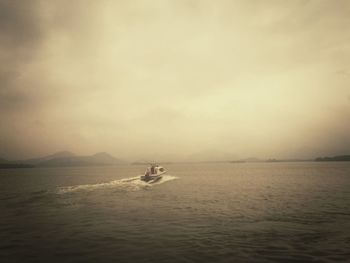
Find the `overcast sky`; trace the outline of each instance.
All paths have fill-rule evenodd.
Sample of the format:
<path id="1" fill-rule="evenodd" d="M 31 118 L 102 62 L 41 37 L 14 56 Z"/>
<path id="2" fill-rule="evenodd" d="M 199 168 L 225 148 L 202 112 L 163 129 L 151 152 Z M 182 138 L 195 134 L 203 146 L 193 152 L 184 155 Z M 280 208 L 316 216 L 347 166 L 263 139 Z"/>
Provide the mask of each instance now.
<path id="1" fill-rule="evenodd" d="M 117 157 L 129 160 L 155 159 L 160 160 L 184 160 L 233 159 L 250 157 L 271 158 L 302 158 L 350 153 L 350 0 L 233 1 L 150 0 L 146 1 L 26 1 L 0 0 L 0 157 L 12 159 L 44 155 L 61 150 L 68 150 L 80 154 L 90 154 L 104 150 Z"/>

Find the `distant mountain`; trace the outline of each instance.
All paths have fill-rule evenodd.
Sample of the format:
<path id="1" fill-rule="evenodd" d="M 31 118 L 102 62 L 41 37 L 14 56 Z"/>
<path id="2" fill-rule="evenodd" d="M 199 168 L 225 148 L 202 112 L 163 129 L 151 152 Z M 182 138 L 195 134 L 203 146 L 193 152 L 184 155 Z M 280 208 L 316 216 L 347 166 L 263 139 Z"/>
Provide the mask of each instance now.
<path id="1" fill-rule="evenodd" d="M 7 163 L 8 163 L 8 160 L 1 158 L 0 159 L 0 164 Z"/>
<path id="2" fill-rule="evenodd" d="M 76 155 L 70 156 L 52 158 L 48 160 L 40 161 L 42 162 L 37 163 L 37 166 L 52 167 L 57 167 L 64 166 L 62 167 L 73 166 L 88 166 L 111 165 L 115 165 L 124 163 L 123 161 L 114 157 L 107 153 L 103 152 L 88 156 L 74 156 Z"/>
<path id="3" fill-rule="evenodd" d="M 19 168 L 33 168 L 34 166 L 29 164 L 18 162 L 12 162 L 2 158 L 0 158 L 0 169 L 4 169 Z"/>
<path id="4" fill-rule="evenodd" d="M 263 160 L 253 157 L 248 158 L 242 159 L 230 161 L 230 163 L 252 163 L 259 162 L 263 162 Z"/>
<path id="5" fill-rule="evenodd" d="M 258 158 L 254 157 L 250 157 L 248 158 L 242 159 L 239 161 L 252 162 L 262 162 L 262 160 Z"/>
<path id="6" fill-rule="evenodd" d="M 28 164 L 14 163 L 0 163 L 0 169 L 4 169 L 21 168 L 32 168 L 36 166 Z"/>
<path id="7" fill-rule="evenodd" d="M 90 156 L 78 156 L 71 152 L 67 151 L 61 151 L 51 155 L 45 156 L 38 158 L 33 158 L 24 160 L 8 161 L 4 159 L 0 159 L 1 168 L 7 168 L 42 167 L 56 167 L 79 166 L 89 166 L 112 165 L 122 164 L 126 162 L 116 158 L 109 154 L 105 152 L 101 152 Z"/>
<path id="8" fill-rule="evenodd" d="M 350 161 L 350 155 L 340 155 L 342 156 L 326 157 L 319 157 L 314 160 L 318 162 L 337 161 Z"/>
<path id="9" fill-rule="evenodd" d="M 58 158 L 71 157 L 76 155 L 76 154 L 69 151 L 59 151 L 61 152 L 57 152 L 51 155 L 49 155 L 45 158 L 51 159 Z"/>
<path id="10" fill-rule="evenodd" d="M 108 163 L 106 164 L 113 163 L 118 163 L 122 162 L 122 161 L 105 152 L 100 152 L 88 157 L 95 162 L 104 163 Z"/>
<path id="11" fill-rule="evenodd" d="M 307 159 L 280 159 L 270 158 L 272 159 L 268 159 L 264 162 L 306 162 L 311 161 L 313 160 Z"/>
<path id="12" fill-rule="evenodd" d="M 264 160 L 263 159 L 253 158 L 245 158 L 247 159 L 243 159 L 231 161 L 229 162 L 234 163 L 260 163 L 265 162 L 269 163 L 280 162 L 304 162 L 311 161 L 313 160 L 303 159 L 278 159 L 272 158 Z"/>
<path id="13" fill-rule="evenodd" d="M 24 163 L 34 165 L 36 165 L 44 162 L 47 161 L 59 158 L 64 158 L 71 157 L 75 156 L 75 154 L 71 152 L 67 151 L 59 151 L 61 152 L 57 152 L 51 155 L 46 156 L 37 158 L 33 158 L 24 160 L 16 161 L 12 161 L 12 163 L 19 163 L 17 162 Z"/>

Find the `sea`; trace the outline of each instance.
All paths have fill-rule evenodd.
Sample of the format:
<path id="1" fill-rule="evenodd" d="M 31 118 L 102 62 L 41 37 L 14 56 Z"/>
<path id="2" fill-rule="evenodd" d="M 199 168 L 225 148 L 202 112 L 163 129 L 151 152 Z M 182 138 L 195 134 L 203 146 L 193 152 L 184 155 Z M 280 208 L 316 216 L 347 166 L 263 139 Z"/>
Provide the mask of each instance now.
<path id="1" fill-rule="evenodd" d="M 298 162 L 294 163 L 184 163 L 162 164 L 169 172 L 160 180 L 152 185 L 138 180 L 146 167 L 142 165 L 129 165 L 90 167 L 0 169 L 0 262 L 117 262 L 263 262 L 350 262 L 350 162 Z"/>

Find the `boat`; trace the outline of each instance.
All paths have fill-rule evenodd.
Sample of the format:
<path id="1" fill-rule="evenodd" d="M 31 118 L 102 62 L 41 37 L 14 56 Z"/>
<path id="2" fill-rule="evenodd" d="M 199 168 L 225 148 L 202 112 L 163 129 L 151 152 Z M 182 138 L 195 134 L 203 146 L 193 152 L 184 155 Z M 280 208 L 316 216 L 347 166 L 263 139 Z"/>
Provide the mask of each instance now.
<path id="1" fill-rule="evenodd" d="M 145 174 L 140 176 L 140 180 L 143 181 L 150 183 L 153 183 L 160 180 L 165 173 L 167 172 L 164 167 L 161 166 L 157 164 L 152 164 L 146 169 Z"/>

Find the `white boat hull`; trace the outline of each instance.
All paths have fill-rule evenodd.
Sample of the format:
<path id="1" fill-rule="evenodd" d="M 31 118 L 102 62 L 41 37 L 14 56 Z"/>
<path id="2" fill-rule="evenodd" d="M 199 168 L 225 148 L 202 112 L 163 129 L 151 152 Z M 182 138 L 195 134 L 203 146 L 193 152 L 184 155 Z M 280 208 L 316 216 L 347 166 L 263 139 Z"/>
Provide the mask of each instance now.
<path id="1" fill-rule="evenodd" d="M 162 172 L 161 172 L 157 174 L 149 175 L 144 175 L 140 176 L 140 180 L 150 183 L 152 183 L 160 180 L 166 172 L 166 171 Z"/>

